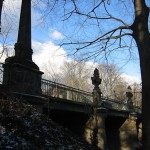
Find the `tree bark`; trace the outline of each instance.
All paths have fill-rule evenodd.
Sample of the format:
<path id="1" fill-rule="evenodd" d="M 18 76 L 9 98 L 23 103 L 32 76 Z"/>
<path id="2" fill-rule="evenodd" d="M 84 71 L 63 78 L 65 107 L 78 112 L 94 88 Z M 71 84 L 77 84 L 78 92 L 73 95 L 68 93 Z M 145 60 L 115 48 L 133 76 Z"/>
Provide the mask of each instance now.
<path id="1" fill-rule="evenodd" d="M 143 146 L 142 150 L 150 150 L 150 34 L 148 28 L 148 22 L 149 10 L 147 6 L 146 5 L 144 0 L 134 0 L 135 15 L 135 19 L 133 24 L 132 27 L 133 32 L 133 36 L 136 42 L 138 48 L 140 61 L 141 74 L 142 80 L 142 116 L 143 132 L 142 143 L 143 141 Z"/>

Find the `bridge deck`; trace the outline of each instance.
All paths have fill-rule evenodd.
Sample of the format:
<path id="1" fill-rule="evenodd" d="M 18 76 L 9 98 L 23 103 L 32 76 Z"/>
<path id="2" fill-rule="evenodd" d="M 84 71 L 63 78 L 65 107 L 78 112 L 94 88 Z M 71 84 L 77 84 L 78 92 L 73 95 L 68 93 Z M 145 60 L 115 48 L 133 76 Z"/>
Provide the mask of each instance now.
<path id="1" fill-rule="evenodd" d="M 61 84 L 54 82 L 48 80 L 42 79 L 42 93 L 44 96 L 51 97 L 51 99 L 54 98 L 58 100 L 59 99 L 59 103 L 66 103 L 64 102 L 75 104 L 83 105 L 92 107 L 93 103 L 93 97 L 92 93 L 85 91 L 74 88 Z M 123 101 L 119 101 L 117 100 L 104 97 L 102 97 L 101 100 L 102 100 L 102 104 L 101 106 L 112 111 L 116 112 L 125 113 L 130 111 L 129 108 L 129 104 L 128 106 L 127 100 Z M 139 107 L 135 106 L 134 107 L 134 112 L 141 113 L 141 109 Z M 60 101 L 61 98 L 62 101 Z"/>

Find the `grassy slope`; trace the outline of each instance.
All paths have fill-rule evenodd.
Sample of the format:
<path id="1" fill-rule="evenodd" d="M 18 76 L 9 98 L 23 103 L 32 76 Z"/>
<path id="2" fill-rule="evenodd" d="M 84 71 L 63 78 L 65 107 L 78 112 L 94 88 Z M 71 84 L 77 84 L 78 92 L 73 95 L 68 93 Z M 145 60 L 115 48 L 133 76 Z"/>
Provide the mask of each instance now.
<path id="1" fill-rule="evenodd" d="M 63 128 L 46 117 L 36 112 L 36 110 L 30 105 L 28 105 L 18 100 L 0 100 L 0 149 L 7 149 L 24 150 L 22 149 L 29 150 L 62 150 L 96 150 L 96 148 L 92 147 L 85 142 L 81 139 L 72 134 L 69 130 Z"/>

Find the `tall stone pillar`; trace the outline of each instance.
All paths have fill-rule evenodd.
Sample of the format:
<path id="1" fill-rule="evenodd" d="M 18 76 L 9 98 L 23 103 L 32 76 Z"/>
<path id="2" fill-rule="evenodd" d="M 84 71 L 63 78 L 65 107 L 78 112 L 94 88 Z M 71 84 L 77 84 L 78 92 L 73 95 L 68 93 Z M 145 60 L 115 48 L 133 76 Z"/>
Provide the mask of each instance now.
<path id="1" fill-rule="evenodd" d="M 104 108 L 99 108 L 101 109 L 96 109 L 95 108 L 94 113 L 90 118 L 86 124 L 85 129 L 85 140 L 90 144 L 96 146 L 102 150 L 106 150 L 107 148 L 106 138 L 105 125 L 105 119 L 107 114 L 107 110 Z"/>
<path id="2" fill-rule="evenodd" d="M 120 142 L 121 148 L 119 149 L 124 150 L 137 150 L 135 149 L 139 148 L 138 134 L 137 131 L 137 122 L 136 124 L 137 117 L 136 113 L 131 113 L 129 116 L 129 117 L 120 128 L 119 130 L 120 132 Z"/>
<path id="3" fill-rule="evenodd" d="M 44 73 L 40 71 L 39 72 L 39 68 L 32 60 L 32 54 L 33 52 L 31 46 L 31 0 L 22 0 L 21 12 L 20 17 L 20 21 L 19 26 L 17 43 L 15 45 L 15 56 L 7 58 L 5 61 L 5 64 L 2 66 L 4 67 L 3 84 L 7 85 L 9 88 L 11 92 L 18 92 L 32 94 L 40 94 L 41 92 L 41 75 Z"/>
<path id="4" fill-rule="evenodd" d="M 107 114 L 107 110 L 104 108 L 103 108 L 101 104 L 102 104 L 101 95 L 101 91 L 99 87 L 99 86 L 101 83 L 101 79 L 99 77 L 99 72 L 97 68 L 96 70 L 95 68 L 93 77 L 91 78 L 92 80 L 92 84 L 94 85 L 93 94 L 93 113 L 89 120 L 87 122 L 85 128 L 85 140 L 89 143 L 95 146 L 96 146 L 102 150 L 106 150 L 107 149 L 106 140 L 105 123 L 105 119 Z"/>
<path id="5" fill-rule="evenodd" d="M 15 56 L 19 58 L 17 59 L 25 59 L 31 61 L 32 61 L 32 54 L 33 52 L 31 48 L 31 0 L 22 0 L 22 4 L 20 18 L 19 28 L 18 37 L 17 43 L 15 45 Z"/>

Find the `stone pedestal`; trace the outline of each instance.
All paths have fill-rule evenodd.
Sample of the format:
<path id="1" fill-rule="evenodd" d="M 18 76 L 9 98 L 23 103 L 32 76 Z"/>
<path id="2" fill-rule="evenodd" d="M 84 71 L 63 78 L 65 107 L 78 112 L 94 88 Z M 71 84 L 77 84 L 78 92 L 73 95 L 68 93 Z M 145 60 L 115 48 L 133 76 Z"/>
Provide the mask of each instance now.
<path id="1" fill-rule="evenodd" d="M 10 57 L 5 60 L 5 64 L 2 66 L 4 67 L 3 84 L 7 86 L 9 88 L 10 92 L 17 92 L 31 94 L 41 94 L 41 74 L 42 76 L 43 72 L 39 71 L 39 67 L 32 61 L 32 56 L 33 52 L 31 46 L 31 0 L 22 0 L 22 1 L 19 26 L 17 43 L 15 45 L 15 55 L 14 57 Z"/>
<path id="2" fill-rule="evenodd" d="M 138 140 L 137 128 L 136 123 L 137 118 L 136 114 L 130 114 L 129 117 L 124 123 L 121 127 L 120 130 L 120 136 L 121 150 L 135 150 L 137 149 L 139 145 Z"/>
<path id="3" fill-rule="evenodd" d="M 4 69 L 3 82 L 4 85 L 8 86 L 10 92 L 18 92 L 32 94 L 41 94 L 41 75 L 44 73 L 40 71 L 37 65 L 33 62 L 28 60 L 20 60 L 19 58 L 15 57 L 10 57 L 5 60 L 5 64 L 3 65 Z"/>
<path id="4" fill-rule="evenodd" d="M 98 147 L 102 150 L 106 150 L 106 138 L 105 125 L 106 109 L 102 109 L 104 108 L 98 110 L 96 109 L 95 108 L 94 113 L 90 118 L 86 124 L 85 129 L 85 139 L 88 143 Z"/>

